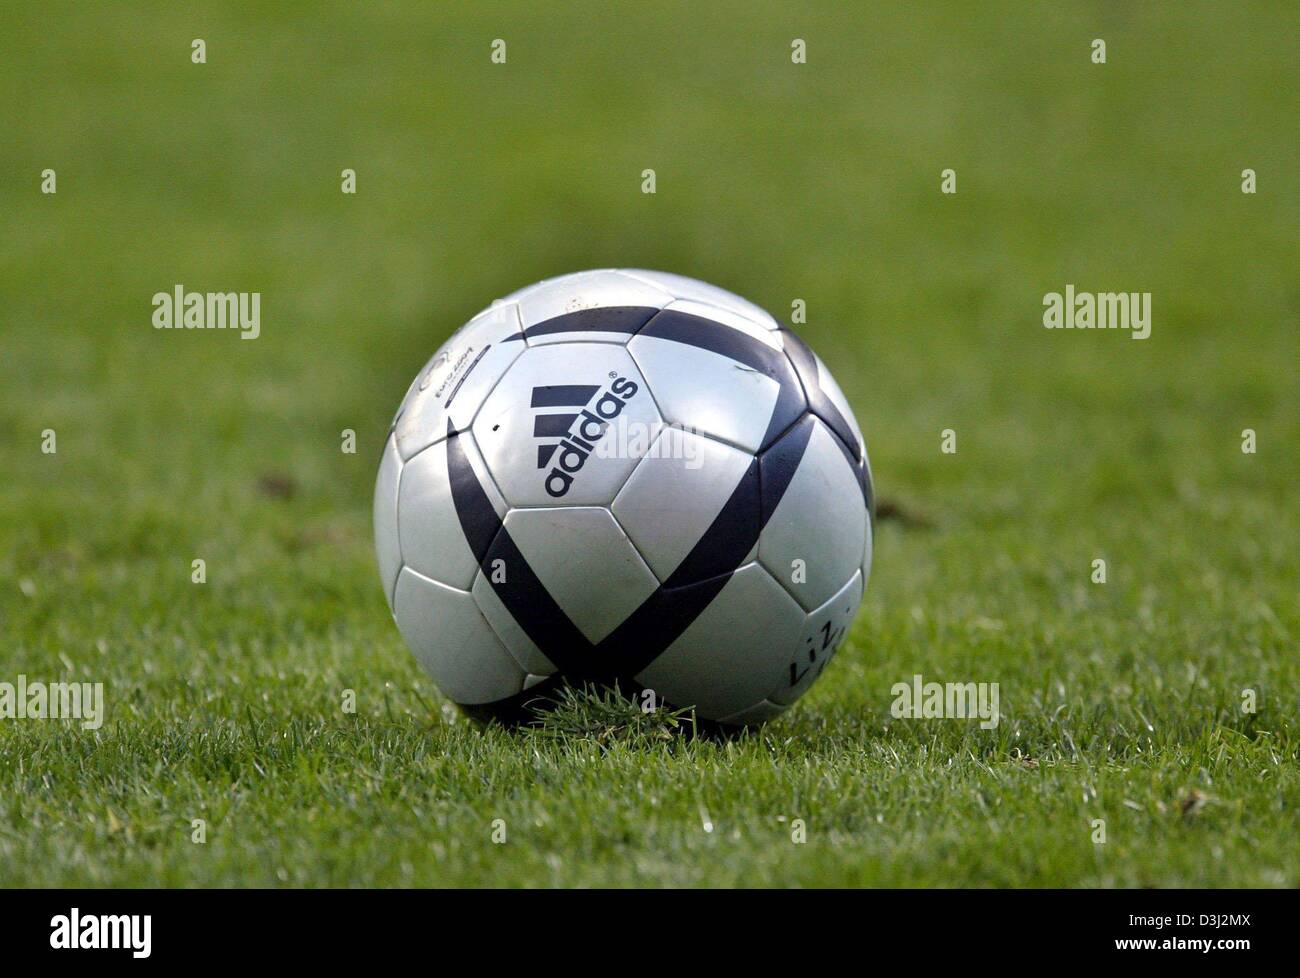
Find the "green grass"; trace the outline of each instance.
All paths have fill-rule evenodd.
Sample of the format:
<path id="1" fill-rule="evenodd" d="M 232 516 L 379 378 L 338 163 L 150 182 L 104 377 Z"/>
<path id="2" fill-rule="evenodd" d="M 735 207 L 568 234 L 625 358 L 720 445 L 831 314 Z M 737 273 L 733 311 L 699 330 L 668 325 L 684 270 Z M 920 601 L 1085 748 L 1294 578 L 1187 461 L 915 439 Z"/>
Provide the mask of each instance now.
<path id="1" fill-rule="evenodd" d="M 1300 451 L 1296 7 L 1285 4 L 1044 5 L 890 4 L 797 11 L 784 4 L 495 6 L 5 4 L 0 26 L 0 292 L 0 678 L 104 682 L 109 719 L 96 733 L 65 722 L 0 720 L 0 883 L 7 885 L 1300 885 L 1300 658 Z M 729 286 L 788 318 L 792 298 L 807 300 L 805 336 L 832 366 L 866 430 L 879 492 L 931 524 L 882 521 L 864 611 L 831 669 L 797 708 L 759 733 L 719 743 L 602 702 L 571 704 L 542 729 L 481 731 L 442 706 L 393 627 L 373 567 L 369 505 L 381 438 L 407 382 L 442 339 L 491 298 L 549 274 L 609 265 L 666 268 Z M 263 293 L 262 338 L 152 330 L 149 297 L 174 285 Z M 1041 297 L 1065 286 L 1153 292 L 1153 337 L 1044 331 Z M 1002 724 L 893 720 L 890 687 L 912 677 L 1000 683 Z M 359 194 L 339 194 L 341 168 L 358 169 Z M 808 39 L 809 64 L 790 64 L 791 38 Z M 208 65 L 189 63 L 191 38 L 208 40 Z M 942 168 L 957 169 L 958 195 L 938 193 Z M 1108 64 L 1089 63 L 1091 38 L 1108 40 Z M 958 431 L 958 454 L 939 453 L 940 429 Z M 494 37 L 508 40 L 508 64 L 488 63 Z M 1092 558 L 1108 560 L 1108 584 L 1089 583 Z M 58 195 L 38 193 L 44 168 L 58 171 Z M 644 167 L 657 169 L 658 194 L 638 192 Z M 358 432 L 357 455 L 338 451 L 342 428 Z M 1245 167 L 1258 171 L 1259 194 L 1239 192 Z M 1258 431 L 1258 454 L 1240 452 L 1241 429 Z M 208 583 L 189 583 L 193 558 L 207 560 Z M 57 455 L 39 452 L 43 429 L 57 430 Z M 207 821 L 207 843 L 191 842 L 191 819 Z"/>

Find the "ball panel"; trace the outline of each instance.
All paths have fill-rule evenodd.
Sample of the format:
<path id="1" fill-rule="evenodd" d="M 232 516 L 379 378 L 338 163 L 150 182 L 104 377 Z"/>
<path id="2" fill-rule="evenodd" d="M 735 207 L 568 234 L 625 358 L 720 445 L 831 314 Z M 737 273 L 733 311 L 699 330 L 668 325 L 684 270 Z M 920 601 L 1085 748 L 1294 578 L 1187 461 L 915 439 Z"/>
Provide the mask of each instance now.
<path id="1" fill-rule="evenodd" d="M 759 544 L 759 560 L 805 609 L 812 611 L 827 602 L 861 566 L 866 544 L 863 530 L 865 506 L 856 471 L 834 434 L 818 419 L 809 414 L 760 458 L 760 481 L 762 490 L 764 525 Z"/>
<path id="2" fill-rule="evenodd" d="M 548 677 L 556 671 L 556 667 L 544 654 L 506 607 L 485 574 L 481 570 L 474 580 L 472 593 L 479 608 L 501 642 L 525 671 L 536 677 Z"/>
<path id="3" fill-rule="evenodd" d="M 595 311 L 612 307 L 631 307 L 647 309 L 658 309 L 671 302 L 673 297 L 658 287 L 611 270 L 596 270 L 563 276 L 522 294 L 517 299 L 523 328 L 527 331 L 529 344 L 534 346 L 575 339 L 623 344 L 635 329 L 602 329 L 588 332 L 589 325 L 602 319 Z M 536 332 L 533 328 L 550 320 L 576 313 L 589 313 L 587 317 L 579 316 L 565 321 L 573 324 L 573 331 Z"/>
<path id="4" fill-rule="evenodd" d="M 511 510 L 505 518 L 504 528 L 513 540 L 521 556 L 549 594 L 589 642 L 595 643 L 610 633 L 655 591 L 659 583 L 608 510 L 602 507 L 567 507 L 559 508 Z M 508 560 L 503 570 L 507 578 L 523 569 L 511 567 Z"/>
<path id="5" fill-rule="evenodd" d="M 765 329 L 776 330 L 779 326 L 770 314 L 760 307 L 736 294 L 705 282 L 676 274 L 642 269 L 623 269 L 623 274 L 654 285 L 670 293 L 676 298 L 693 300 L 742 315 Z"/>
<path id="6" fill-rule="evenodd" d="M 694 706 L 701 717 L 717 720 L 751 708 L 779 684 L 789 659 L 789 650 L 797 641 L 806 618 L 802 609 L 762 567 L 755 563 L 739 569 L 711 602 L 667 649 L 637 674 L 636 680 L 665 700 L 681 707 Z"/>
<path id="7" fill-rule="evenodd" d="M 664 312 L 674 312 L 692 316 L 714 323 L 719 323 L 754 339 L 775 351 L 784 350 L 780 331 L 765 328 L 737 312 L 688 299 L 679 299 L 664 307 Z"/>
<path id="8" fill-rule="evenodd" d="M 634 306 L 620 306 L 579 310 L 548 319 L 527 329 L 522 335 L 530 347 L 579 342 L 594 342 L 623 345 L 660 311 L 656 307 Z"/>
<path id="9" fill-rule="evenodd" d="M 393 593 L 402 562 L 399 540 L 398 515 L 398 494 L 402 468 L 394 437 L 390 434 L 385 444 L 376 481 L 373 510 L 375 543 L 378 565 L 386 599 L 391 610 L 393 606 Z"/>
<path id="10" fill-rule="evenodd" d="M 804 412 L 806 405 L 803 388 L 786 353 L 722 322 L 669 309 L 652 318 L 628 345 L 646 375 L 665 414 L 680 415 L 670 418 L 687 428 L 700 431 L 750 451 L 765 447 Z M 754 414 L 768 401 L 768 410 L 760 415 Z"/>
<path id="11" fill-rule="evenodd" d="M 607 344 L 575 343 L 529 349 L 512 366 L 507 376 L 486 401 L 473 427 L 475 439 L 504 497 L 514 506 L 583 505 L 609 505 L 663 425 L 646 381 L 625 349 Z"/>
<path id="12" fill-rule="evenodd" d="M 399 576 L 394 599 L 394 616 L 402 635 L 424 669 L 444 695 L 461 704 L 487 703 L 509 697 L 522 690 L 525 674 L 498 639 L 480 612 L 472 594 L 435 582 L 404 566 Z"/>
<path id="13" fill-rule="evenodd" d="M 449 430 L 460 431 L 469 427 L 483 402 L 513 362 L 527 348 L 519 333 L 518 308 L 511 303 L 486 310 L 457 332 L 441 347 L 416 378 L 399 409 L 394 426 L 399 453 L 404 461 L 445 437 Z"/>
<path id="14" fill-rule="evenodd" d="M 633 338 L 627 347 L 646 378 L 661 412 L 669 423 L 699 432 L 752 453 L 761 448 L 781 391 L 779 382 L 757 371 L 745 368 L 729 357 L 662 338 L 640 335 Z"/>
<path id="15" fill-rule="evenodd" d="M 667 581 L 695 549 L 729 501 L 733 499 L 732 532 L 756 541 L 759 527 L 759 501 L 757 465 L 752 455 L 704 436 L 677 428 L 667 428 L 661 433 L 613 502 L 612 512 L 660 581 Z M 711 543 L 676 584 L 692 583 L 734 570 L 737 561 L 725 547 Z"/>
<path id="16" fill-rule="evenodd" d="M 791 704 L 805 693 L 819 677 L 842 643 L 855 616 L 863 596 L 863 579 L 860 572 L 855 571 L 851 580 L 833 597 L 822 606 L 806 616 L 801 637 L 792 650 L 786 672 L 779 687 L 767 694 L 767 699 L 782 706 Z"/>
<path id="17" fill-rule="evenodd" d="M 472 541 L 467 536 L 462 516 L 455 505 L 448 461 L 448 451 L 455 451 L 472 472 L 499 519 L 505 515 L 507 506 L 491 479 L 470 432 L 462 432 L 436 443 L 410 459 L 404 467 L 398 498 L 398 524 L 402 558 L 407 566 L 425 577 L 462 590 L 469 590 L 480 566 L 482 541 Z"/>

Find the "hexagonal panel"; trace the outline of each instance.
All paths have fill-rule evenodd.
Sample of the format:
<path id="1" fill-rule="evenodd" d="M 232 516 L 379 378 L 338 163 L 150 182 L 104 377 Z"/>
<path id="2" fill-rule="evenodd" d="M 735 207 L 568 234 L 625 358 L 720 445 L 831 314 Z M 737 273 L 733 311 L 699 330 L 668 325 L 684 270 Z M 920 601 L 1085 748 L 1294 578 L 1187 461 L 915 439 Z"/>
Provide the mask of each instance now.
<path id="1" fill-rule="evenodd" d="M 394 421 L 394 428 L 399 453 L 403 461 L 447 436 L 449 429 L 459 431 L 469 427 L 488 394 L 513 362 L 527 348 L 519 333 L 518 308 L 511 303 L 486 309 L 454 334 L 427 363 L 410 387 Z"/>
<path id="2" fill-rule="evenodd" d="M 507 514 L 504 526 L 525 562 L 553 600 L 588 641 L 595 643 L 606 636 L 659 588 L 657 580 L 608 510 L 602 507 L 565 507 L 557 508 L 513 510 Z M 506 561 L 503 570 L 508 581 L 517 570 Z"/>
<path id="3" fill-rule="evenodd" d="M 732 575 L 714 599 L 668 648 L 636 676 L 637 681 L 677 707 L 694 706 L 702 717 L 719 720 L 755 706 L 779 684 L 805 620 L 804 611 L 761 566 L 749 563 Z M 710 582 L 690 586 L 708 589 Z"/>
<path id="4" fill-rule="evenodd" d="M 822 606 L 807 615 L 801 637 L 791 653 L 787 671 L 780 686 L 767 694 L 767 699 L 779 705 L 790 705 L 807 691 L 820 675 L 844 640 L 858 610 L 863 594 L 863 579 L 860 572 L 855 572 L 851 580 L 833 597 Z"/>
<path id="5" fill-rule="evenodd" d="M 840 590 L 861 566 L 865 549 L 864 523 L 865 505 L 855 468 L 835 435 L 817 418 L 809 414 L 759 458 L 764 525 L 759 544 L 759 560 L 806 610 L 816 610 Z"/>
<path id="6" fill-rule="evenodd" d="M 563 276 L 522 291 L 517 297 L 522 323 L 530 345 L 536 346 L 553 343 L 579 341 L 625 344 L 630 336 L 658 309 L 671 302 L 673 297 L 658 287 L 611 270 L 595 270 Z"/>
<path id="7" fill-rule="evenodd" d="M 661 412 L 670 423 L 705 434 L 754 453 L 799 417 L 806 405 L 798 378 L 784 353 L 724 323 L 668 309 L 654 318 L 628 343 L 628 349 L 650 385 Z"/>
<path id="8" fill-rule="evenodd" d="M 458 452 L 468 465 L 499 519 L 505 515 L 507 506 L 494 486 L 470 432 L 461 432 L 424 450 L 405 464 L 398 494 L 397 524 L 403 562 L 423 576 L 462 590 L 468 590 L 472 584 L 482 555 L 473 551 L 454 501 L 448 465 L 448 451 Z"/>
<path id="9" fill-rule="evenodd" d="M 759 496 L 758 465 L 754 456 L 705 436 L 669 427 L 662 432 L 613 502 L 612 512 L 658 578 L 677 587 L 733 571 L 753 549 L 759 530 Z"/>
<path id="10" fill-rule="evenodd" d="M 398 530 L 398 490 L 402 464 L 397 452 L 394 436 L 390 434 L 384 449 L 376 482 L 373 507 L 375 545 L 379 570 L 387 602 L 391 610 L 393 603 L 393 592 L 402 562 Z"/>
<path id="11" fill-rule="evenodd" d="M 394 598 L 394 616 L 402 635 L 422 666 L 444 695 L 456 702 L 469 705 L 493 702 L 522 691 L 525 674 L 498 639 L 482 615 L 470 593 L 445 586 L 422 576 L 407 567 L 400 572 Z"/>
<path id="12" fill-rule="evenodd" d="M 512 506 L 609 505 L 663 425 L 658 409 L 642 375 L 625 348 L 606 344 L 578 343 L 531 348 L 521 355 L 482 407 L 473 427 L 474 438 L 502 493 Z"/>
<path id="13" fill-rule="evenodd" d="M 779 328 L 779 324 L 764 309 L 736 294 L 708 283 L 676 274 L 642 269 L 623 269 L 623 273 L 661 288 L 680 299 L 689 299 L 740 314 L 766 329 L 774 330 Z"/>

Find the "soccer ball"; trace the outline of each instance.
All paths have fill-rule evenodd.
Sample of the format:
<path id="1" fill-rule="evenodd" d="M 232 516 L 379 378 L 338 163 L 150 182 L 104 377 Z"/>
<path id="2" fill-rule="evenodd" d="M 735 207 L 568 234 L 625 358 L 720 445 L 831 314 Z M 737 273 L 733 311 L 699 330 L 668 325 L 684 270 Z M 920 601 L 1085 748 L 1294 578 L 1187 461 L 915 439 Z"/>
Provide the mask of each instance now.
<path id="1" fill-rule="evenodd" d="M 861 431 L 843 394 L 824 364 L 805 344 L 756 305 L 719 288 L 674 274 L 636 270 L 596 270 L 545 280 L 495 302 L 452 336 L 419 373 L 397 412 L 382 455 L 374 503 L 376 546 L 385 595 L 404 639 L 442 692 L 474 717 L 515 722 L 564 684 L 616 686 L 646 704 L 694 709 L 698 717 L 726 725 L 757 724 L 783 711 L 811 687 L 844 638 L 864 593 L 872 551 L 872 481 Z"/>

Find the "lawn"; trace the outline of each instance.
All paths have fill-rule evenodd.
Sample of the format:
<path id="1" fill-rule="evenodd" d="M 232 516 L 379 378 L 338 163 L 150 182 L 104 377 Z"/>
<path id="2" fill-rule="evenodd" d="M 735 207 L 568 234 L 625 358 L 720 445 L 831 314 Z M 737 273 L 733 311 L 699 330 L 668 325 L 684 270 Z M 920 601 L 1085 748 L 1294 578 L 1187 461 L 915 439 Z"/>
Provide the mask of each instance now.
<path id="1" fill-rule="evenodd" d="M 1300 200 L 1296 188 L 1300 11 L 1292 4 L 780 4 L 265 4 L 5 4 L 0 15 L 0 388 L 0 680 L 103 682 L 107 719 L 93 732 L 71 721 L 0 719 L 0 885 L 465 885 L 1300 886 L 1300 506 Z M 883 514 L 866 601 L 847 643 L 809 696 L 771 726 L 729 741 L 689 735 L 689 722 L 591 698 L 573 701 L 537 730 L 479 729 L 442 702 L 392 626 L 374 564 L 370 507 L 379 449 L 406 384 L 445 337 L 493 298 L 548 275 L 601 266 L 659 267 L 731 287 L 788 321 L 795 298 L 807 304 L 802 334 L 836 372 L 866 433 Z M 261 336 L 152 328 L 150 297 L 180 284 L 192 290 L 261 292 Z M 1065 289 L 1151 292 L 1152 335 L 1043 329 L 1043 295 Z M 999 683 L 1001 723 L 894 718 L 892 685 L 925 680 Z M 791 63 L 792 39 L 807 40 L 807 64 Z M 340 193 L 342 169 L 357 171 L 357 193 Z M 945 168 L 956 171 L 957 194 L 939 192 Z M 206 64 L 191 62 L 192 39 L 206 40 Z"/>

